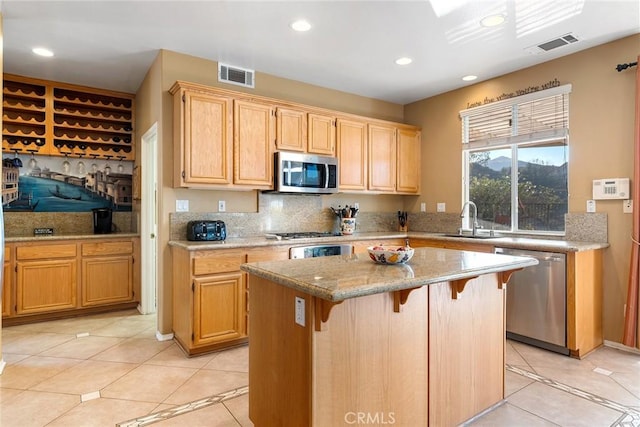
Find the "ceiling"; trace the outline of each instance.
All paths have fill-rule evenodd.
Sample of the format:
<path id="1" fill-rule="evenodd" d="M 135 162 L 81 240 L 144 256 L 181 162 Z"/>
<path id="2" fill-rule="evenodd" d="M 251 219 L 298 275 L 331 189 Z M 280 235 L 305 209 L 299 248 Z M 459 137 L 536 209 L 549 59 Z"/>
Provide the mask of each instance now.
<path id="1" fill-rule="evenodd" d="M 410 1 L 154 1 L 150 0 L 62 1 L 1 0 L 4 28 L 4 72 L 20 75 L 135 93 L 159 49 L 167 49 L 295 80 L 400 104 L 404 104 L 471 84 L 460 79 L 473 73 L 481 81 L 640 32 L 640 0 L 452 0 Z M 535 46 L 570 33 L 579 41 L 544 52 Z M 498 12 L 507 18 L 502 26 L 487 28 L 478 24 L 481 18 Z M 302 34 L 294 31 L 288 25 L 297 18 L 304 18 L 312 24 L 311 30 Z M 52 58 L 36 57 L 30 50 L 36 46 L 44 46 L 56 52 Z M 414 61 L 405 67 L 393 62 L 401 56 L 411 57 Z M 620 58 L 622 63 L 636 58 Z"/>

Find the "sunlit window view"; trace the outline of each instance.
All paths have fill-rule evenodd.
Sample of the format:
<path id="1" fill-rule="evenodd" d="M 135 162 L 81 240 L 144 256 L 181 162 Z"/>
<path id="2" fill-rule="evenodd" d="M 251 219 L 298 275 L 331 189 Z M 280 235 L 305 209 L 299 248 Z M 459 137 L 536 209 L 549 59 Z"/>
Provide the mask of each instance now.
<path id="1" fill-rule="evenodd" d="M 554 89 L 461 112 L 463 136 L 464 184 L 464 202 L 473 201 L 477 207 L 477 223 L 482 228 L 496 231 L 564 233 L 565 215 L 568 211 L 568 98 L 570 87 L 563 86 Z M 466 229 L 471 228 L 469 215 L 464 215 L 461 226 Z"/>
<path id="2" fill-rule="evenodd" d="M 474 201 L 478 209 L 478 222 L 482 228 L 506 231 L 539 231 L 560 232 L 564 231 L 564 216 L 568 210 L 567 171 L 567 151 L 564 142 L 540 146 L 530 145 L 508 148 L 469 152 L 469 180 L 468 184 L 469 200 Z"/>

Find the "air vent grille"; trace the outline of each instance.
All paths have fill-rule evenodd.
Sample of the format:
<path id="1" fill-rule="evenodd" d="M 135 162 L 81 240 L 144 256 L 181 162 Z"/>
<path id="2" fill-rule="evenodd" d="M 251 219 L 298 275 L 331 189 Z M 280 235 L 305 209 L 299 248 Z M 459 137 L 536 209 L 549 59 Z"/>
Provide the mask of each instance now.
<path id="1" fill-rule="evenodd" d="M 254 78 L 255 71 L 251 70 L 219 63 L 218 68 L 218 81 L 238 85 L 251 88 L 254 88 L 255 83 Z"/>
<path id="2" fill-rule="evenodd" d="M 551 50 L 568 44 L 577 42 L 579 40 L 571 34 L 567 34 L 565 35 L 538 45 L 538 49 L 539 48 L 545 51 L 549 51 Z"/>

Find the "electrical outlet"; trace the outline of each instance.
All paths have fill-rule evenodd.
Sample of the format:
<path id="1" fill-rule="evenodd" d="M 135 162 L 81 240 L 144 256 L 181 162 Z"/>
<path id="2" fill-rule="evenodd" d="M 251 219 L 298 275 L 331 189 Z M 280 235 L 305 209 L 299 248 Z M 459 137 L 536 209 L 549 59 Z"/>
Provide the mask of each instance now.
<path id="1" fill-rule="evenodd" d="M 589 213 L 595 213 L 596 211 L 596 201 L 594 200 L 587 200 L 586 205 L 586 211 Z"/>
<path id="2" fill-rule="evenodd" d="M 446 203 L 442 202 L 438 202 L 440 203 L 437 203 L 437 212 L 446 212 Z"/>
<path id="3" fill-rule="evenodd" d="M 299 297 L 295 297 L 295 323 L 299 325 L 304 327 L 305 325 L 305 301 L 303 298 Z"/>
<path id="4" fill-rule="evenodd" d="M 218 203 L 218 211 L 221 212 L 225 212 L 226 210 L 226 202 L 223 200 L 219 200 Z"/>
<path id="5" fill-rule="evenodd" d="M 176 212 L 188 212 L 189 210 L 189 200 L 176 200 Z"/>
<path id="6" fill-rule="evenodd" d="M 353 206 L 355 209 L 359 209 L 359 203 L 357 202 L 355 202 Z"/>
<path id="7" fill-rule="evenodd" d="M 426 203 L 424 202 L 423 201 L 420 205 L 420 211 L 422 212 L 426 212 Z"/>
<path id="8" fill-rule="evenodd" d="M 633 201 L 630 199 L 623 201 L 623 213 L 633 213 Z"/>

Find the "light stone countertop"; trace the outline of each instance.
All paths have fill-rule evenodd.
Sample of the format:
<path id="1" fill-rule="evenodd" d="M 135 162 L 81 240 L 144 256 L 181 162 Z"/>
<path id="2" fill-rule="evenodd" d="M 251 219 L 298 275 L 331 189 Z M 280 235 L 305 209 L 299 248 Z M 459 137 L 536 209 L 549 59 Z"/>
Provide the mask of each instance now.
<path id="1" fill-rule="evenodd" d="M 367 253 L 349 255 L 251 263 L 242 265 L 241 270 L 284 286 L 330 301 L 342 301 L 346 299 L 386 292 L 407 289 L 441 282 L 461 279 L 536 265 L 538 261 L 532 258 L 434 248 L 417 248 L 412 259 L 408 263 L 386 265 L 373 263 Z"/>
<path id="2" fill-rule="evenodd" d="M 26 242 L 47 242 L 59 240 L 74 240 L 97 239 L 111 239 L 126 238 L 139 237 L 139 233 L 117 232 L 116 233 L 100 234 L 59 234 L 35 236 L 5 236 L 5 243 Z"/>
<path id="3" fill-rule="evenodd" d="M 441 233 L 415 232 L 372 232 L 370 233 L 357 233 L 352 235 L 302 239 L 281 240 L 269 239 L 263 236 L 256 236 L 240 238 L 228 238 L 223 242 L 198 242 L 183 240 L 170 241 L 168 245 L 179 247 L 190 251 L 275 246 L 283 245 L 288 246 L 301 246 L 313 244 L 332 243 L 344 243 L 364 240 L 391 239 L 395 238 L 424 239 L 492 245 L 498 247 L 532 250 L 566 253 L 608 248 L 609 243 L 587 242 L 573 241 L 526 237 L 497 237 L 484 239 L 460 237 L 451 237 Z"/>

